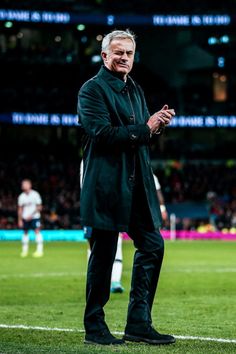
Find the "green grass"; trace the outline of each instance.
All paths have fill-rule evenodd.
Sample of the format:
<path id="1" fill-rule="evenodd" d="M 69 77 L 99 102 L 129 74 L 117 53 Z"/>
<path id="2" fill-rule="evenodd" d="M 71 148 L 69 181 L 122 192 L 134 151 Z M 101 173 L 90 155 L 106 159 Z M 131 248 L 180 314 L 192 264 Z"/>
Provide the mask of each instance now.
<path id="1" fill-rule="evenodd" d="M 178 335 L 236 339 L 235 325 L 236 287 L 235 277 L 236 269 L 236 243 L 207 241 L 200 242 L 196 241 L 190 242 L 176 241 L 178 242 L 166 242 L 166 252 L 158 292 L 153 310 L 153 321 L 155 326 L 159 331 Z M 31 256 L 25 259 L 19 258 L 21 243 L 11 242 L 0 242 L 0 323 L 11 325 L 21 324 L 31 326 L 40 326 L 79 329 L 84 329 L 82 323 L 85 300 L 85 281 L 87 250 L 87 245 L 83 243 L 45 243 L 45 255 L 43 259 L 33 259 Z M 68 332 L 50 332 L 35 330 L 11 329 L 0 329 L 0 353 L 113 353 L 191 353 L 208 354 L 236 353 L 236 343 L 224 343 L 195 340 L 183 340 L 179 339 L 175 345 L 158 347 L 141 344 L 129 344 L 119 347 L 84 346 L 83 341 L 84 333 Z M 124 294 L 113 294 L 106 308 L 106 318 L 111 331 L 124 331 L 128 298 L 128 293 L 132 264 L 132 258 L 134 250 L 131 242 L 124 242 L 124 266 L 123 283 L 126 290 Z"/>

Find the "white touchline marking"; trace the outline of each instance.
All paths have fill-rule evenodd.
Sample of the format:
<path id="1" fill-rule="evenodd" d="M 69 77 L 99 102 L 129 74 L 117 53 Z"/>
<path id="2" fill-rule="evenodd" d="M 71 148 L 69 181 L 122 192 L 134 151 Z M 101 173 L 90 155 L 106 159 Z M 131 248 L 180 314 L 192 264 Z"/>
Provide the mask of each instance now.
<path id="1" fill-rule="evenodd" d="M 188 340 L 192 340 L 209 341 L 225 343 L 236 343 L 236 339 L 232 339 L 216 338 L 207 337 L 193 336 L 184 336 L 178 335 L 174 337 L 178 339 Z"/>
<path id="2" fill-rule="evenodd" d="M 189 268 L 183 269 L 179 268 L 172 270 L 166 270 L 167 272 L 190 273 L 234 273 L 236 272 L 236 268 L 204 268 L 198 267 L 200 268 Z"/>
<path id="3" fill-rule="evenodd" d="M 54 272 L 50 273 L 22 273 L 16 274 L 18 273 L 8 274 L 0 274 L 0 281 L 1 279 L 16 278 L 32 278 L 51 277 L 55 277 L 74 276 L 85 276 L 86 274 L 86 272 Z"/>
<path id="4" fill-rule="evenodd" d="M 3 280 L 11 278 L 29 278 L 56 277 L 63 277 L 70 276 L 81 277 L 81 276 L 85 277 L 87 274 L 87 272 L 86 271 L 82 272 L 81 271 L 79 272 L 57 272 L 45 273 L 41 272 L 37 273 L 16 273 L 0 274 L 0 281 Z M 126 271 L 124 271 L 123 274 L 130 274 L 130 272 Z"/>
<path id="5" fill-rule="evenodd" d="M 35 326 L 17 325 L 12 325 L 0 324 L 0 328 L 11 329 L 17 329 L 34 330 L 51 331 L 71 332 L 75 332 L 84 333 L 84 330 L 75 329 L 63 328 L 56 328 L 58 327 L 53 328 L 40 326 Z"/>
<path id="6" fill-rule="evenodd" d="M 39 326 L 16 325 L 1 324 L 0 323 L 0 328 L 7 329 L 18 329 L 31 330 L 52 331 L 67 332 L 80 333 L 84 333 L 84 330 L 80 329 L 66 328 L 60 328 L 54 327 L 54 328 Z M 186 340 L 191 340 L 208 341 L 226 343 L 235 343 L 236 345 L 236 339 L 213 338 L 211 337 L 191 336 L 175 335 L 173 336 L 177 339 Z M 112 333 L 116 335 L 122 335 L 125 333 L 117 331 L 113 331 Z"/>

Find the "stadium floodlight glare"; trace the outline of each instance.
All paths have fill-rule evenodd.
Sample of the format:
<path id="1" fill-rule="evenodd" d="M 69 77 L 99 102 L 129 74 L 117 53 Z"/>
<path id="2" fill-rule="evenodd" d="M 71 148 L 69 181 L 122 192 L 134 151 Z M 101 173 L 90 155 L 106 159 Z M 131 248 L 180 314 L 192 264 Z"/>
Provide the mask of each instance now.
<path id="1" fill-rule="evenodd" d="M 218 43 L 218 39 L 215 37 L 209 37 L 208 40 L 208 44 L 210 45 L 214 45 Z"/>
<path id="2" fill-rule="evenodd" d="M 112 25 L 114 24 L 115 20 L 115 16 L 113 15 L 108 15 L 107 18 L 107 25 L 111 26 Z"/>
<path id="3" fill-rule="evenodd" d="M 220 42 L 222 43 L 226 43 L 224 44 L 229 43 L 229 39 L 230 40 L 228 35 L 222 35 L 224 36 L 220 37 Z"/>
<path id="4" fill-rule="evenodd" d="M 57 35 L 56 37 L 55 35 L 54 41 L 59 43 L 59 41 L 60 43 L 62 39 L 61 36 Z"/>
<path id="5" fill-rule="evenodd" d="M 84 24 L 78 24 L 80 25 L 76 25 L 78 26 L 76 27 L 78 31 L 84 31 L 85 29 L 86 28 Z"/>
<path id="6" fill-rule="evenodd" d="M 223 68 L 225 65 L 225 58 L 223 57 L 218 57 L 218 67 Z"/>
<path id="7" fill-rule="evenodd" d="M 94 64 L 101 62 L 101 60 L 102 60 L 100 55 L 93 55 L 91 58 L 91 62 Z"/>
<path id="8" fill-rule="evenodd" d="M 5 21 L 4 27 L 7 28 L 12 28 L 13 27 L 13 23 L 11 21 L 7 21 L 6 23 Z"/>
<path id="9" fill-rule="evenodd" d="M 66 57 L 66 61 L 67 63 L 71 63 L 73 60 L 73 59 L 72 55 L 68 54 Z"/>
<path id="10" fill-rule="evenodd" d="M 20 39 L 24 37 L 24 34 L 21 32 L 20 31 L 17 35 L 17 38 Z"/>
<path id="11" fill-rule="evenodd" d="M 82 36 L 81 39 L 82 44 L 83 43 L 87 43 L 88 39 L 88 37 L 86 36 Z"/>
<path id="12" fill-rule="evenodd" d="M 102 41 L 103 37 L 100 33 L 99 35 L 96 36 L 96 40 L 98 41 Z"/>

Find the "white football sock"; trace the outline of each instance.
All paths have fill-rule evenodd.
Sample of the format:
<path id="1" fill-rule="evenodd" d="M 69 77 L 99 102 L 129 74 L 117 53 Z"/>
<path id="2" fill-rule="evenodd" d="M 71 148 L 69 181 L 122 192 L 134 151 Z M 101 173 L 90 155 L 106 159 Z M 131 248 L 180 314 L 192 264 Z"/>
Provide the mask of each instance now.
<path id="1" fill-rule="evenodd" d="M 121 280 L 123 264 L 122 244 L 122 237 L 120 234 L 118 238 L 117 250 L 114 263 L 113 264 L 112 274 L 111 279 L 112 282 L 120 282 Z"/>
<path id="2" fill-rule="evenodd" d="M 122 274 L 122 270 L 123 266 L 122 261 L 118 260 L 115 260 L 113 264 L 112 274 L 111 281 L 114 282 L 119 282 L 120 284 Z"/>
<path id="3" fill-rule="evenodd" d="M 39 232 L 40 233 L 36 233 L 36 243 L 37 245 L 36 252 L 43 253 L 43 237 L 41 233 Z"/>
<path id="4" fill-rule="evenodd" d="M 29 235 L 27 234 L 23 234 L 22 241 L 22 252 L 24 253 L 28 253 L 29 247 Z"/>

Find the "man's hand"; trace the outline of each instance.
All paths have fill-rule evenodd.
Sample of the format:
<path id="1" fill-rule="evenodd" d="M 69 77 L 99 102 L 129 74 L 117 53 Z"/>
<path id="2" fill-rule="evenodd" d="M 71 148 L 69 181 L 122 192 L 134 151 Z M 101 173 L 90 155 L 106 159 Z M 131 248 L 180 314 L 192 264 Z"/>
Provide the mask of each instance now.
<path id="1" fill-rule="evenodd" d="M 175 113 L 174 109 L 170 109 L 169 110 L 168 105 L 164 105 L 162 109 L 151 116 L 148 121 L 147 124 L 149 126 L 151 133 L 151 134 L 155 134 L 164 126 L 168 125 L 175 114 Z"/>

